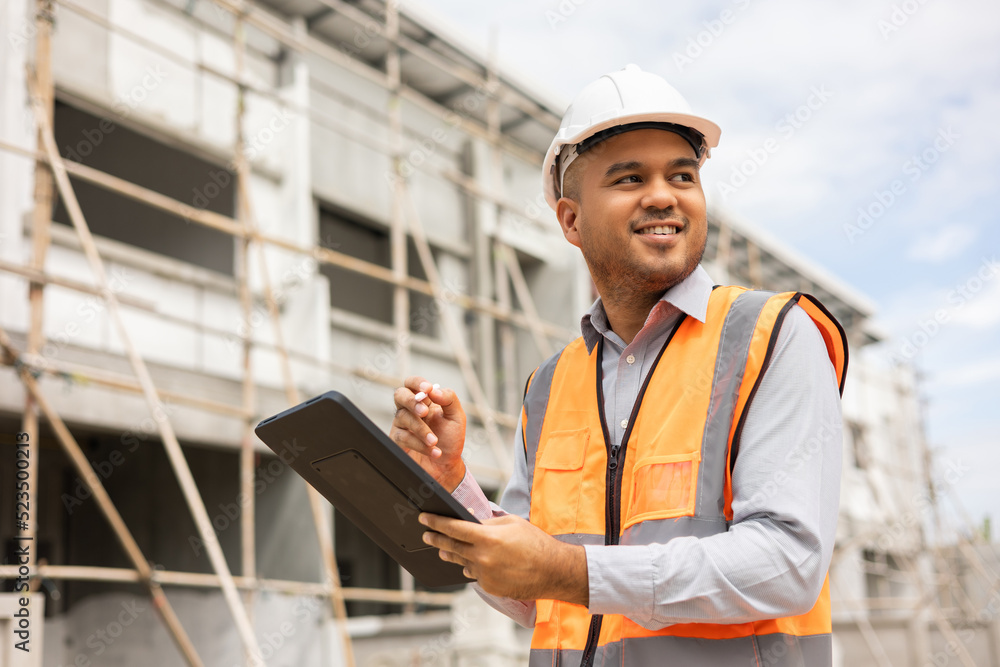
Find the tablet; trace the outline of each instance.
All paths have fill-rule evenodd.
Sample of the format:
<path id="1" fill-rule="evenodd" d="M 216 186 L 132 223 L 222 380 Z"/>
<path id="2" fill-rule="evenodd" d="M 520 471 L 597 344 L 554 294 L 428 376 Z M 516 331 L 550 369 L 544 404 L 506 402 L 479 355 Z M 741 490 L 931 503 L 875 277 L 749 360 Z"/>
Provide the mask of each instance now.
<path id="1" fill-rule="evenodd" d="M 478 521 L 347 398 L 339 392 L 329 391 L 260 422 L 254 430 L 259 438 L 381 548 L 425 586 L 433 588 L 469 582 L 459 565 L 440 560 L 437 549 L 423 542 L 422 535 L 428 529 L 416 519 L 422 511 L 470 521 Z"/>

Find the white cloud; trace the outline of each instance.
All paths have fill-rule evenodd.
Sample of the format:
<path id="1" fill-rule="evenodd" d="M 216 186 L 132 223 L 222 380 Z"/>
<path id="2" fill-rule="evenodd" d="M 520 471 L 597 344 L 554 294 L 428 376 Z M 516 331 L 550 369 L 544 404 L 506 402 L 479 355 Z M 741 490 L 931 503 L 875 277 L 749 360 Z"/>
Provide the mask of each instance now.
<path id="1" fill-rule="evenodd" d="M 949 295 L 958 303 L 954 310 L 954 322 L 978 330 L 988 330 L 1000 325 L 1000 265 L 995 262 L 991 265 L 985 261 L 977 271 L 956 286 L 956 291 Z"/>
<path id="2" fill-rule="evenodd" d="M 935 383 L 948 388 L 966 387 L 991 382 L 1000 381 L 1000 357 L 995 357 L 991 359 L 978 360 L 972 363 L 938 374 L 935 378 Z"/>
<path id="3" fill-rule="evenodd" d="M 966 224 L 952 224 L 936 232 L 924 232 L 917 237 L 907 250 L 907 257 L 912 260 L 934 263 L 940 263 L 958 256 L 971 245 L 977 235 L 977 230 Z"/>

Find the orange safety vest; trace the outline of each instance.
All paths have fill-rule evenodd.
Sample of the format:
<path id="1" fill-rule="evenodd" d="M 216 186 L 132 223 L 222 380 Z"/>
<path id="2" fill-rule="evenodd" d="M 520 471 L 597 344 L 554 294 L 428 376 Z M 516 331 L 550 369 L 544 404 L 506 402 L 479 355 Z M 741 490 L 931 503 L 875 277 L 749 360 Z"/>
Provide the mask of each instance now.
<path id="1" fill-rule="evenodd" d="M 574 544 L 661 544 L 680 536 L 704 537 L 726 531 L 732 519 L 731 475 L 750 403 L 767 368 L 783 318 L 796 303 L 808 313 L 821 332 L 843 392 L 848 353 L 845 333 L 833 316 L 812 296 L 790 292 L 778 294 L 736 287 L 716 287 L 710 296 L 705 324 L 686 316 L 669 336 L 639 392 L 621 444 L 610 442 L 605 420 L 601 367 L 601 341 L 590 353 L 580 337 L 533 372 L 526 391 L 521 424 L 531 485 L 529 521 L 559 539 Z M 610 665 L 821 666 L 831 664 L 831 620 L 828 576 L 813 609 L 799 616 L 737 624 L 682 623 L 651 631 L 621 615 L 592 615 L 582 606 L 554 600 L 538 600 L 529 665 Z"/>

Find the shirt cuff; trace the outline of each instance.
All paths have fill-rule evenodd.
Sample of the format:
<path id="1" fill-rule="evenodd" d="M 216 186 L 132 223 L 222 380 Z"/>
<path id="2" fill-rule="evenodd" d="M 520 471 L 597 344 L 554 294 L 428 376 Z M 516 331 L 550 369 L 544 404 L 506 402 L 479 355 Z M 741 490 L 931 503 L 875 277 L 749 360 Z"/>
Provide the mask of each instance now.
<path id="1" fill-rule="evenodd" d="M 589 602 L 588 608 L 591 614 L 621 614 L 640 624 L 651 621 L 653 616 L 656 568 L 651 550 L 645 545 L 612 546 L 600 545 L 585 545 L 588 572 Z"/>
<path id="2" fill-rule="evenodd" d="M 470 472 L 467 467 L 464 478 L 452 493 L 453 497 L 466 508 L 476 518 L 481 521 L 493 517 L 494 512 L 490 502 Z"/>

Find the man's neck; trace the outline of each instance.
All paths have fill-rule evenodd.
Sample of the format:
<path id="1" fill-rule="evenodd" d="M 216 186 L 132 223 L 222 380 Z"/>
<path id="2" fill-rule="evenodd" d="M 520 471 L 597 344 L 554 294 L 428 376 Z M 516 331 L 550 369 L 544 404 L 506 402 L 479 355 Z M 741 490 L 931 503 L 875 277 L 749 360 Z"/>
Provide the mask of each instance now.
<path id="1" fill-rule="evenodd" d="M 662 295 L 661 293 L 633 293 L 629 295 L 608 295 L 612 298 L 606 298 L 602 293 L 602 302 L 608 321 L 609 327 L 629 345 L 645 324 L 650 312 Z"/>

